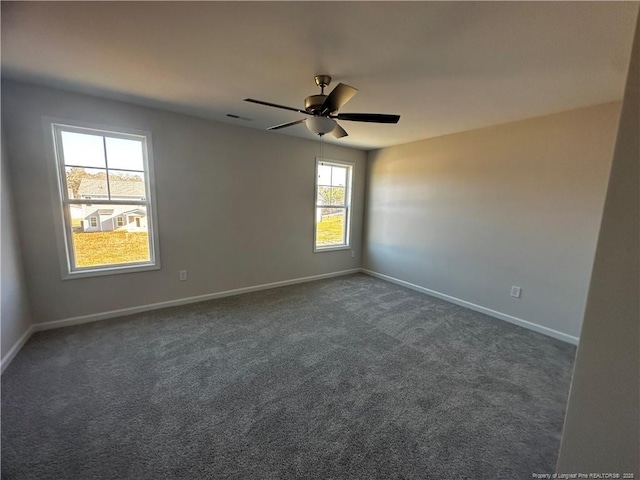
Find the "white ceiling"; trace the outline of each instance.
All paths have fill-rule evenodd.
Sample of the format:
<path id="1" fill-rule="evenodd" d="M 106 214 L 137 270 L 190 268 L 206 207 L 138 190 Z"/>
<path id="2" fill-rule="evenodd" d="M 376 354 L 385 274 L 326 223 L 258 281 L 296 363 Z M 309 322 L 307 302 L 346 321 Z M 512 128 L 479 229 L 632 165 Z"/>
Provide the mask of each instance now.
<path id="1" fill-rule="evenodd" d="M 2 77 L 30 81 L 200 116 L 228 123 L 260 129 L 304 117 L 298 113 L 242 102 L 249 97 L 301 108 L 305 97 L 319 92 L 312 77 L 325 72 L 334 78 L 331 88 L 341 81 L 359 89 L 359 93 L 340 111 L 401 114 L 397 126 L 340 122 L 351 136 L 339 140 L 326 136 L 328 141 L 359 148 L 370 149 L 622 99 L 638 2 L 42 2 L 2 2 Z M 271 133 L 313 138 L 304 124 Z M 248 117 L 251 121 L 229 119 L 227 113 Z"/>

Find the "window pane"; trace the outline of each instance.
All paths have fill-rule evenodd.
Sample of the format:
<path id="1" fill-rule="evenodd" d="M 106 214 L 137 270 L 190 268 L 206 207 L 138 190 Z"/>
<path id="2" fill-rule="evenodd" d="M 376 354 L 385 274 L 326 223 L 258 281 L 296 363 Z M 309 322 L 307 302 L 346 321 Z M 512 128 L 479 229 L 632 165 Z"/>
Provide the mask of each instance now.
<path id="1" fill-rule="evenodd" d="M 105 161 L 103 140 L 102 136 L 61 131 L 62 142 L 62 146 L 65 165 L 72 165 L 103 168 L 106 166 Z"/>
<path id="2" fill-rule="evenodd" d="M 331 185 L 331 173 L 332 167 L 325 165 L 318 165 L 318 185 L 322 185 L 329 186 Z"/>
<path id="3" fill-rule="evenodd" d="M 345 187 L 331 187 L 331 205 L 344 206 L 345 204 Z"/>
<path id="4" fill-rule="evenodd" d="M 72 237 L 76 267 L 108 266 L 150 261 L 150 248 L 147 227 L 147 206 L 83 204 L 69 206 L 69 211 L 72 224 Z"/>
<path id="5" fill-rule="evenodd" d="M 332 169 L 332 181 L 331 185 L 336 186 L 342 186 L 342 187 L 346 186 L 347 169 L 343 167 L 338 167 L 334 166 Z"/>
<path id="6" fill-rule="evenodd" d="M 317 193 L 317 205 L 331 205 L 331 187 L 325 186 L 318 186 Z"/>
<path id="7" fill-rule="evenodd" d="M 332 246 L 345 244 L 345 229 L 346 209 L 340 208 L 316 208 L 316 246 Z"/>
<path id="8" fill-rule="evenodd" d="M 115 170 L 109 170 L 109 185 L 112 200 L 141 200 L 146 198 L 144 179 L 144 173 L 138 173 Z"/>
<path id="9" fill-rule="evenodd" d="M 106 171 L 102 169 L 74 167 L 65 167 L 66 179 L 69 198 L 75 199 L 82 198 L 98 198 L 107 199 L 108 195 L 106 177 Z"/>
<path id="10" fill-rule="evenodd" d="M 110 169 L 119 169 L 136 170 L 140 171 L 144 170 L 143 155 L 143 143 L 137 140 L 123 139 L 120 138 L 106 137 L 107 164 Z"/>

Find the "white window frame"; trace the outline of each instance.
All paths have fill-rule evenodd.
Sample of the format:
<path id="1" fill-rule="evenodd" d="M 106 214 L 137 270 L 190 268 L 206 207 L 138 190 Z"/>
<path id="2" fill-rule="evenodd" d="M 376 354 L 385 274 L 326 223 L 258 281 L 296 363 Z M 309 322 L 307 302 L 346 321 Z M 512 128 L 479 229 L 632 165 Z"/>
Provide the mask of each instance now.
<path id="1" fill-rule="evenodd" d="M 90 216 L 89 219 L 89 228 L 97 228 L 98 226 L 98 218 L 95 216 Z M 94 224 L 95 221 L 95 226 Z"/>
<path id="2" fill-rule="evenodd" d="M 116 217 L 116 228 L 124 227 L 125 225 L 124 217 L 121 215 L 120 215 Z"/>
<path id="3" fill-rule="evenodd" d="M 54 209 L 54 218 L 62 278 L 69 279 L 128 273 L 160 269 L 159 240 L 151 132 L 135 129 L 109 126 L 49 117 L 43 117 L 51 182 L 56 187 L 51 189 Z M 121 205 L 144 206 L 147 212 L 147 230 L 149 237 L 150 261 L 113 265 L 82 267 L 76 267 L 74 263 L 75 256 L 72 235 L 72 222 L 68 206 L 72 204 L 86 204 L 88 199 L 70 199 L 66 182 L 66 173 L 62 148 L 61 131 L 90 134 L 141 141 L 143 146 L 143 162 L 146 200 L 124 200 L 90 199 L 93 203 L 97 202 L 107 205 Z"/>
<path id="4" fill-rule="evenodd" d="M 355 163 L 346 161 L 316 157 L 315 174 L 314 184 L 313 221 L 314 228 L 313 235 L 313 251 L 316 253 L 351 249 L 352 195 L 354 177 Z M 316 244 L 317 236 L 317 209 L 324 207 L 318 203 L 318 188 L 319 166 L 324 165 L 343 167 L 347 167 L 347 176 L 345 188 L 345 204 L 339 208 L 345 208 L 345 243 L 337 245 L 320 246 Z M 325 206 L 334 208 L 336 206 Z"/>

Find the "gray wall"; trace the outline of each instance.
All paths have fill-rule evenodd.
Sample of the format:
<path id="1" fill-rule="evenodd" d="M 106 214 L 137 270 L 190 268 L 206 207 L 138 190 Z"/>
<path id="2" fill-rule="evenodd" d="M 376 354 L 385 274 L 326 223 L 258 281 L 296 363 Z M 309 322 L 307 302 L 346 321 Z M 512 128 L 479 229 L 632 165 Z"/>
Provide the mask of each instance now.
<path id="1" fill-rule="evenodd" d="M 3 134 L 2 143 L 1 166 L 0 174 L 1 182 L 1 240 L 1 251 L 0 255 L 1 275 L 0 285 L 1 297 L 0 313 L 1 339 L 0 351 L 3 360 L 12 347 L 29 328 L 30 324 L 30 314 L 28 304 L 26 284 L 24 279 L 19 239 L 17 234 L 16 219 L 11 186 L 8 173 L 8 163 Z"/>
<path id="2" fill-rule="evenodd" d="M 355 162 L 353 231 L 354 259 L 349 250 L 313 253 L 313 242 L 315 157 L 319 154 L 319 142 L 218 123 L 184 115 L 7 81 L 2 88 L 3 119 L 17 203 L 20 208 L 19 229 L 23 243 L 26 279 L 30 288 L 33 322 L 39 323 L 314 275 L 360 267 L 366 155 L 363 151 L 325 144 L 324 157 Z M 61 280 L 51 204 L 51 192 L 42 122 L 43 115 L 151 131 L 153 135 L 162 270 L 81 279 Z M 188 270 L 189 280 L 180 283 L 177 276 L 180 269 Z"/>
<path id="3" fill-rule="evenodd" d="M 576 337 L 580 331 L 619 117 L 620 102 L 593 107 L 435 138 L 369 152 L 363 267 L 398 279 Z M 523 287 L 521 300 L 510 297 L 511 285 Z"/>
<path id="4" fill-rule="evenodd" d="M 640 21 L 639 17 L 617 140 L 600 232 L 579 349 L 577 354 L 558 466 L 559 472 L 596 472 L 635 473 L 635 479 L 640 475 L 640 355 L 640 277 L 639 272 L 640 230 Z"/>

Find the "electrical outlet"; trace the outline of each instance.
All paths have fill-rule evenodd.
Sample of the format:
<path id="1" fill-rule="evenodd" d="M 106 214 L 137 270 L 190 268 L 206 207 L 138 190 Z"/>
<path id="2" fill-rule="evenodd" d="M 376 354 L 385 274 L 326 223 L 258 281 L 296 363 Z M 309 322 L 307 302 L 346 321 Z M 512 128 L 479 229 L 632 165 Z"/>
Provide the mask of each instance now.
<path id="1" fill-rule="evenodd" d="M 355 251 L 353 250 L 351 250 L 351 258 L 355 258 Z"/>
<path id="2" fill-rule="evenodd" d="M 511 289 L 511 296 L 515 298 L 520 298 L 521 296 L 521 291 L 522 291 L 521 287 L 516 286 L 512 286 Z"/>
<path id="3" fill-rule="evenodd" d="M 187 279 L 187 271 L 185 270 L 180 270 L 179 273 L 179 280 L 182 281 L 186 281 Z"/>

